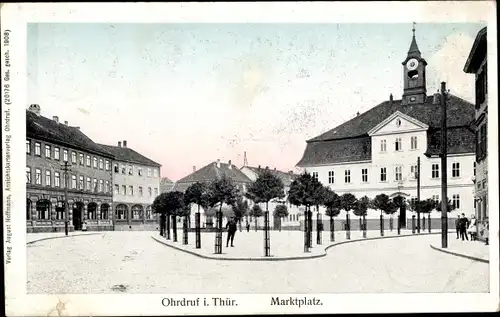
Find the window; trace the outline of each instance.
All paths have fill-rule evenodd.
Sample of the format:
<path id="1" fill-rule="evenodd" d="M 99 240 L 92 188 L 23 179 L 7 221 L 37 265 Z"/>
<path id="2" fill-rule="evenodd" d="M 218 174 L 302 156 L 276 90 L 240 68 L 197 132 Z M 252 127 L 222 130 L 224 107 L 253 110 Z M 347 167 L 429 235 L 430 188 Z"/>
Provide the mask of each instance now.
<path id="1" fill-rule="evenodd" d="M 91 179 L 92 178 L 88 177 L 86 179 L 86 190 L 89 191 L 91 190 Z"/>
<path id="2" fill-rule="evenodd" d="M 40 185 L 42 184 L 41 175 L 41 169 L 37 169 L 39 168 L 35 169 L 35 183 L 36 185 Z"/>
<path id="3" fill-rule="evenodd" d="M 432 178 L 434 179 L 439 178 L 439 164 L 432 164 Z"/>
<path id="4" fill-rule="evenodd" d="M 417 175 L 418 173 L 417 168 L 418 168 L 416 164 L 410 166 L 410 175 L 411 179 L 417 179 Z"/>
<path id="5" fill-rule="evenodd" d="M 487 155 L 487 124 L 485 121 L 476 131 L 476 158 L 477 162 L 481 162 Z"/>
<path id="6" fill-rule="evenodd" d="M 410 206 L 413 208 L 417 207 L 416 206 L 417 198 L 415 197 L 411 197 L 410 202 Z"/>
<path id="7" fill-rule="evenodd" d="M 104 190 L 104 182 L 103 180 L 99 180 L 99 192 L 103 192 Z"/>
<path id="8" fill-rule="evenodd" d="M 133 167 L 129 165 L 128 168 L 128 173 L 129 175 L 133 175 Z"/>
<path id="9" fill-rule="evenodd" d="M 41 156 L 41 143 L 39 142 L 35 142 L 35 155 L 37 156 Z"/>
<path id="10" fill-rule="evenodd" d="M 149 196 L 152 196 L 152 191 L 151 187 L 148 187 L 148 192 Z"/>
<path id="11" fill-rule="evenodd" d="M 384 167 L 383 166 L 380 170 L 380 181 L 382 182 L 386 182 L 387 180 L 387 169 Z"/>
<path id="12" fill-rule="evenodd" d="M 138 191 L 139 189 L 139 196 L 142 197 L 143 195 L 143 190 L 142 186 L 139 186 Z"/>
<path id="13" fill-rule="evenodd" d="M 456 162 L 454 163 L 452 163 L 452 177 L 460 177 L 460 163 Z"/>
<path id="14" fill-rule="evenodd" d="M 110 190 L 109 185 L 109 181 L 105 181 L 105 193 L 109 193 Z"/>
<path id="15" fill-rule="evenodd" d="M 333 184 L 335 179 L 335 175 L 334 171 L 329 171 L 328 174 L 328 180 L 329 184 Z"/>
<path id="16" fill-rule="evenodd" d="M 387 143 L 385 139 L 383 140 L 381 140 L 380 145 L 380 151 L 382 152 L 386 152 L 387 150 Z"/>
<path id="17" fill-rule="evenodd" d="M 97 170 L 98 166 L 98 161 L 96 157 L 93 157 L 93 168 L 96 168 Z"/>
<path id="18" fill-rule="evenodd" d="M 129 186 L 129 195 L 132 196 L 134 195 L 133 186 Z"/>
<path id="19" fill-rule="evenodd" d="M 79 188 L 80 190 L 84 190 L 84 178 L 83 176 L 79 176 Z"/>
<path id="20" fill-rule="evenodd" d="M 91 166 L 91 159 L 90 155 L 87 155 L 86 158 L 86 166 L 89 167 Z"/>
<path id="21" fill-rule="evenodd" d="M 45 157 L 47 158 L 51 158 L 51 149 L 50 145 L 45 145 Z"/>
<path id="22" fill-rule="evenodd" d="M 103 159 L 99 159 L 99 169 L 104 169 L 104 163 Z"/>
<path id="23" fill-rule="evenodd" d="M 81 153 L 79 155 L 79 163 L 82 167 L 85 163 L 84 160 L 84 155 L 85 154 Z"/>
<path id="24" fill-rule="evenodd" d="M 107 160 L 105 160 L 105 169 L 107 172 L 110 168 L 110 162 Z"/>
<path id="25" fill-rule="evenodd" d="M 158 195 L 158 188 L 154 188 L 154 197 L 157 197 Z"/>
<path id="26" fill-rule="evenodd" d="M 98 190 L 98 183 L 97 179 L 94 178 L 93 181 L 93 185 L 92 190 L 93 192 L 97 192 Z"/>
<path id="27" fill-rule="evenodd" d="M 318 172 L 312 172 L 312 177 L 317 180 L 318 180 Z"/>
<path id="28" fill-rule="evenodd" d="M 68 151 L 69 150 L 65 149 L 63 151 L 63 161 L 66 162 L 68 161 Z"/>
<path id="29" fill-rule="evenodd" d="M 30 167 L 26 167 L 26 182 L 27 184 L 31 184 L 31 169 Z"/>
<path id="30" fill-rule="evenodd" d="M 396 166 L 395 169 L 395 180 L 398 181 L 402 181 L 402 166 Z"/>
<path id="31" fill-rule="evenodd" d="M 439 195 L 433 195 L 432 198 L 433 202 L 434 201 L 436 205 L 439 204 L 440 200 L 439 202 Z"/>
<path id="32" fill-rule="evenodd" d="M 142 176 L 142 168 L 139 167 L 138 170 L 138 175 L 141 176 Z"/>
<path id="33" fill-rule="evenodd" d="M 60 151 L 59 147 L 55 147 L 54 150 L 54 159 L 56 160 L 60 160 Z"/>
<path id="34" fill-rule="evenodd" d="M 122 195 L 126 195 L 126 185 L 122 185 Z"/>
<path id="35" fill-rule="evenodd" d="M 367 183 L 368 181 L 368 170 L 369 169 L 366 168 L 362 169 L 362 181 L 363 183 Z"/>
<path id="36" fill-rule="evenodd" d="M 31 142 L 28 140 L 26 140 L 26 154 L 31 154 Z"/>
<path id="37" fill-rule="evenodd" d="M 115 184 L 114 187 L 114 192 L 117 196 L 119 193 L 119 185 Z"/>
<path id="38" fill-rule="evenodd" d="M 60 187 L 60 172 L 55 172 L 54 175 L 54 186 L 56 187 Z"/>
<path id="39" fill-rule="evenodd" d="M 72 175 L 72 179 L 71 188 L 76 189 L 77 185 L 77 180 L 76 175 Z"/>
<path id="40" fill-rule="evenodd" d="M 476 78 L 475 88 L 476 90 L 476 108 L 477 110 L 486 99 L 487 93 L 487 77 L 486 64 L 483 70 L 483 71 L 478 74 Z"/>
<path id="41" fill-rule="evenodd" d="M 411 146 L 411 150 L 415 150 L 419 147 L 417 147 L 418 145 L 417 140 L 417 136 L 412 136 L 410 140 Z"/>
<path id="42" fill-rule="evenodd" d="M 156 169 L 153 170 L 154 176 L 155 178 L 158 177 L 158 170 Z"/>
<path id="43" fill-rule="evenodd" d="M 114 164 L 114 171 L 115 173 L 119 173 L 119 168 L 117 164 Z"/>
<path id="44" fill-rule="evenodd" d="M 150 177 L 151 177 L 151 170 L 152 169 L 148 168 L 148 172 L 147 176 Z"/>
<path id="45" fill-rule="evenodd" d="M 126 174 L 126 167 L 123 165 L 120 166 L 121 172 L 122 174 Z"/>
<path id="46" fill-rule="evenodd" d="M 72 164 L 76 164 L 77 160 L 77 153 L 73 151 L 71 153 L 71 160 Z"/>
<path id="47" fill-rule="evenodd" d="M 460 195 L 458 194 L 456 194 L 452 196 L 452 204 L 457 210 L 460 209 Z"/>
<path id="48" fill-rule="evenodd" d="M 395 143 L 395 151 L 402 151 L 402 139 L 400 138 L 396 138 Z"/>
<path id="49" fill-rule="evenodd" d="M 350 183 L 351 181 L 351 175 L 350 170 L 345 170 L 345 183 Z"/>

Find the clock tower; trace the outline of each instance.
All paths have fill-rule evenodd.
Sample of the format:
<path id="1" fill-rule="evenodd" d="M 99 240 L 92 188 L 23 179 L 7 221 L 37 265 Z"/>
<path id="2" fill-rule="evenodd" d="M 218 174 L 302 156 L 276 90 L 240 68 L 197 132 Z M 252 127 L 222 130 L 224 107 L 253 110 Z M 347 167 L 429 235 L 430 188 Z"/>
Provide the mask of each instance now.
<path id="1" fill-rule="evenodd" d="M 402 62 L 404 79 L 404 90 L 402 100 L 402 105 L 421 104 L 425 103 L 426 95 L 426 70 L 427 62 L 422 57 L 415 39 L 415 22 L 412 31 L 413 35 L 409 50 L 406 59 Z"/>

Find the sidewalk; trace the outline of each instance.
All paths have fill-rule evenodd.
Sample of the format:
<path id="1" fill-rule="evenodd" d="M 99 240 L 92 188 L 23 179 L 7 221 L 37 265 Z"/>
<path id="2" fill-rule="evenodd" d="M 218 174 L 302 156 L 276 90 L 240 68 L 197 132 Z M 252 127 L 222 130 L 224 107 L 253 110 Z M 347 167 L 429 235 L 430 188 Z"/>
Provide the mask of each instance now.
<path id="1" fill-rule="evenodd" d="M 78 231 L 74 232 L 69 232 L 67 237 L 64 232 L 48 233 L 27 233 L 26 236 L 26 244 L 31 244 L 40 241 L 51 239 L 63 238 L 68 237 L 85 235 L 100 234 L 105 233 L 105 231 L 97 232 L 87 231 L 83 232 L 81 231 Z"/>
<path id="2" fill-rule="evenodd" d="M 489 263 L 489 245 L 485 245 L 485 243 L 480 241 L 463 241 L 460 239 L 456 239 L 456 234 L 449 234 L 448 239 L 448 248 L 445 249 L 441 248 L 441 244 L 437 243 L 431 244 L 431 247 L 436 250 L 456 256 L 458 256 L 486 263 Z"/>
<path id="3" fill-rule="evenodd" d="M 379 231 L 367 231 L 367 238 L 362 238 L 362 232 L 358 231 L 351 232 L 351 239 L 347 241 L 345 231 L 339 231 L 335 232 L 335 242 L 330 242 L 330 232 L 327 231 L 322 233 L 322 245 L 316 244 L 316 232 L 313 231 L 313 246 L 308 253 L 305 253 L 303 244 L 304 238 L 304 232 L 300 231 L 270 231 L 271 257 L 264 257 L 264 231 L 236 232 L 234 243 L 235 247 L 226 247 L 227 232 L 223 232 L 223 241 L 222 254 L 214 254 L 215 233 L 202 233 L 201 238 L 202 244 L 200 249 L 195 249 L 195 233 L 189 233 L 188 240 L 188 245 L 183 245 L 183 239 L 182 230 L 178 230 L 178 241 L 173 243 L 172 236 L 170 240 L 160 236 L 158 232 L 151 236 L 156 241 L 179 251 L 185 252 L 195 256 L 207 259 L 224 260 L 253 260 L 260 261 L 287 260 L 294 260 L 316 258 L 325 256 L 328 248 L 340 244 L 351 242 L 374 239 L 398 237 L 397 230 L 384 232 L 384 237 L 381 237 Z M 400 237 L 407 236 L 412 236 L 411 230 L 401 230 Z"/>

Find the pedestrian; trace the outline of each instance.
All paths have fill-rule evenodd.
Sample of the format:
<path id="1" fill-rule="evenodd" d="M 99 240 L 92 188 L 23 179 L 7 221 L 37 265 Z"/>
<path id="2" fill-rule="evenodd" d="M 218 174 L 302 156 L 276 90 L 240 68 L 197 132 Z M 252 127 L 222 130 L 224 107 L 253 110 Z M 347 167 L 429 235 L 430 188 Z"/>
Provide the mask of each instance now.
<path id="1" fill-rule="evenodd" d="M 456 231 L 456 239 L 459 239 L 460 237 L 460 215 L 459 213 L 455 221 Z"/>
<path id="2" fill-rule="evenodd" d="M 234 237 L 237 230 L 237 224 L 233 216 L 227 223 L 226 225 L 226 229 L 228 230 L 226 247 L 230 246 L 229 245 L 229 242 L 231 242 L 231 247 L 234 247 L 233 240 L 234 242 Z"/>
<path id="3" fill-rule="evenodd" d="M 488 219 L 485 219 L 481 226 L 481 235 L 485 240 L 485 245 L 489 245 L 489 223 Z"/>
<path id="4" fill-rule="evenodd" d="M 475 241 L 476 240 L 477 232 L 477 225 L 476 227 L 477 222 L 475 216 L 476 215 L 472 215 L 471 217 L 470 224 L 467 230 L 467 233 L 470 234 L 471 241 Z"/>
<path id="5" fill-rule="evenodd" d="M 248 233 L 250 229 L 250 225 L 248 221 L 246 221 L 246 227 Z"/>
<path id="6" fill-rule="evenodd" d="M 460 236 L 463 242 L 464 241 L 464 237 L 468 242 L 467 229 L 469 224 L 469 220 L 466 218 L 464 213 L 461 214 L 460 223 Z"/>

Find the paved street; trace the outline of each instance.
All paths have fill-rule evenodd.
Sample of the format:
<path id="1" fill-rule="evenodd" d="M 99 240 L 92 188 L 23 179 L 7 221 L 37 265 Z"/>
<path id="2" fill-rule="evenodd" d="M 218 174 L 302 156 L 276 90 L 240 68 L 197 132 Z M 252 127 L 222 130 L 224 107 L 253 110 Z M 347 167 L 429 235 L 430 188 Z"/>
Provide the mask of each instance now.
<path id="1" fill-rule="evenodd" d="M 107 232 L 97 235 L 77 236 L 60 239 L 46 240 L 27 245 L 28 293 L 113 293 L 123 291 L 130 293 L 320 293 L 385 292 L 487 292 L 489 287 L 489 268 L 487 264 L 442 253 L 430 248 L 430 243 L 439 244 L 440 235 L 418 236 L 358 242 L 336 246 L 330 249 L 327 256 L 319 259 L 288 261 L 254 262 L 205 260 L 173 249 L 154 241 L 151 237 L 154 232 Z"/>

